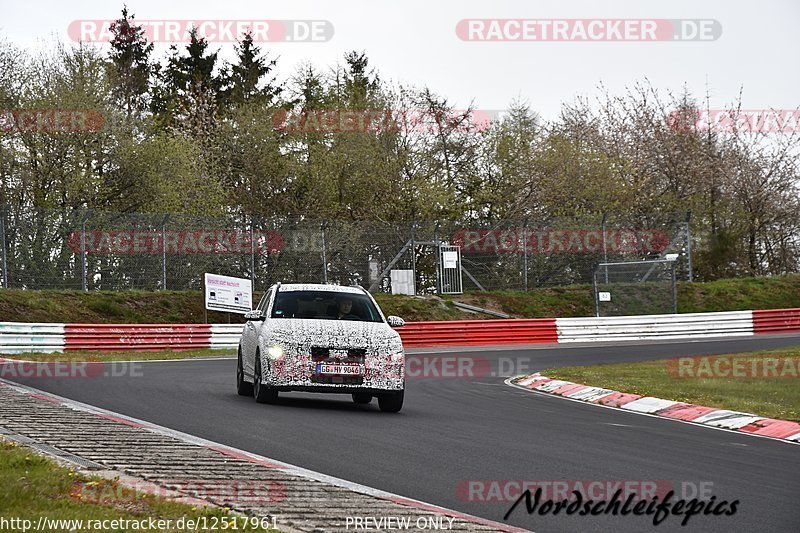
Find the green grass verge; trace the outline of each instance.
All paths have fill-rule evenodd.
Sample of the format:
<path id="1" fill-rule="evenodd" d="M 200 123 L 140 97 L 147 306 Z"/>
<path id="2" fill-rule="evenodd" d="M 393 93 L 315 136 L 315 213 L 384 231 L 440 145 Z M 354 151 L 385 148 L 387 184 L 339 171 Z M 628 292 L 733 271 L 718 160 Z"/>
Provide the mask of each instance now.
<path id="1" fill-rule="evenodd" d="M 106 520 L 123 519 L 142 520 L 150 517 L 176 520 L 182 517 L 196 519 L 205 517 L 208 523 L 224 519 L 230 523 L 236 516 L 232 515 L 225 509 L 211 506 L 199 508 L 122 488 L 114 481 L 96 477 L 85 477 L 13 442 L 0 441 L 0 510 L 6 519 L 13 517 L 31 520 L 35 526 L 40 516 L 55 520 Z M 264 529 L 243 529 L 243 517 L 238 516 L 239 531 L 272 531 Z M 67 527 L 59 528 L 51 524 L 47 531 L 70 531 Z M 108 531 L 142 531 L 142 529 L 121 528 Z M 163 531 L 183 531 L 174 527 Z M 223 531 L 219 528 L 212 531 Z"/>
<path id="2" fill-rule="evenodd" d="M 800 379 L 793 377 L 774 378 L 770 377 L 752 378 L 697 378 L 693 377 L 677 378 L 669 371 L 668 360 L 656 360 L 646 362 L 568 367 L 542 370 L 540 374 L 553 378 L 630 393 L 701 405 L 751 413 L 767 417 L 800 422 Z M 748 358 L 785 357 L 800 358 L 800 346 L 795 347 L 738 354 L 732 355 Z"/>
<path id="3" fill-rule="evenodd" d="M 191 350 L 179 350 L 125 351 L 99 351 L 81 350 L 62 353 L 27 353 L 8 355 L 3 355 L 3 358 L 33 361 L 52 362 L 65 362 L 88 361 L 92 362 L 125 361 L 176 359 L 232 356 L 237 354 L 235 349 L 222 350 L 202 349 L 195 349 Z"/>
<path id="4" fill-rule="evenodd" d="M 125 323 L 202 323 L 204 319 L 201 291 L 124 291 L 120 292 L 42 291 L 8 289 L 0 291 L 0 320 L 16 322 Z M 493 318 L 489 316 L 467 313 L 454 307 L 452 302 L 457 301 L 505 313 L 519 318 L 594 316 L 594 300 L 591 285 L 535 288 L 527 292 L 518 291 L 469 292 L 462 295 L 440 297 L 412 297 L 377 293 L 376 298 L 385 314 L 400 316 L 408 321 L 451 320 Z M 800 307 L 800 274 L 781 276 L 721 280 L 705 283 L 678 283 L 679 313 Z M 614 303 L 622 304 L 629 313 L 663 312 L 670 305 L 668 291 L 657 298 L 659 306 L 654 308 L 654 285 L 639 284 L 615 296 Z M 208 311 L 207 321 L 211 323 L 243 323 L 242 316 Z M 257 302 L 261 293 L 254 293 Z"/>

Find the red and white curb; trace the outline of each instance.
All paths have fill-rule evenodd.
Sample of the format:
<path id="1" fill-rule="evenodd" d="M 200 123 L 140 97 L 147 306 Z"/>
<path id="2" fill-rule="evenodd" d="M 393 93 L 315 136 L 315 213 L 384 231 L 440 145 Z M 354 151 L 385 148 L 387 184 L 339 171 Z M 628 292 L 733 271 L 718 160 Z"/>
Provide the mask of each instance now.
<path id="1" fill-rule="evenodd" d="M 709 426 L 718 429 L 730 430 L 747 434 L 800 444 L 800 423 L 762 417 L 757 415 L 644 396 L 595 387 L 554 379 L 536 373 L 531 375 L 509 378 L 506 383 L 518 388 L 535 392 L 559 396 L 566 399 L 643 414 Z"/>
<path id="2" fill-rule="evenodd" d="M 142 429 L 164 436 L 170 437 L 192 445 L 200 446 L 237 459 L 247 461 L 268 468 L 277 469 L 284 473 L 306 479 L 320 482 L 346 489 L 356 493 L 363 494 L 420 510 L 437 513 L 472 523 L 490 527 L 497 531 L 516 533 L 523 533 L 529 530 L 486 519 L 388 492 L 307 469 L 195 436 L 142 420 L 56 395 L 0 378 L 0 386 L 5 386 L 23 394 L 129 426 Z"/>

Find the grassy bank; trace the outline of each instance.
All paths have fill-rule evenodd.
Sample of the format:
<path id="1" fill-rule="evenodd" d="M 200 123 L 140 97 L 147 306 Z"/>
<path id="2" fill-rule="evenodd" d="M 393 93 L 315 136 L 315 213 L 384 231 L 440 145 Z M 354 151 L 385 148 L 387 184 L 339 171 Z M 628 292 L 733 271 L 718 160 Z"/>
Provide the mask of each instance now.
<path id="1" fill-rule="evenodd" d="M 96 323 L 199 323 L 204 321 L 202 294 L 198 291 L 175 291 L 153 292 L 140 291 L 106 292 L 0 290 L 0 321 Z M 437 297 L 414 297 L 379 294 L 375 297 L 386 314 L 398 315 L 409 321 L 491 318 L 462 311 L 452 305 L 453 300 L 501 312 L 517 317 L 561 317 L 590 316 L 595 313 L 591 285 L 577 285 L 564 287 L 535 288 L 527 292 L 512 291 L 472 292 L 457 296 Z M 707 283 L 680 283 L 678 289 L 679 312 L 694 312 L 800 307 L 800 274 L 774 277 L 721 280 Z M 213 323 L 242 322 L 241 316 L 209 311 L 207 320 Z"/>
<path id="2" fill-rule="evenodd" d="M 733 367 L 724 364 L 714 367 L 714 358 L 696 359 L 692 366 L 697 372 L 677 372 L 678 361 L 662 360 L 634 363 L 568 367 L 542 370 L 542 374 L 548 377 L 625 392 L 677 401 L 750 413 L 783 420 L 800 421 L 800 383 L 796 373 L 800 351 L 799 347 L 787 348 L 731 355 L 744 363 L 740 366 L 746 373 L 754 359 L 761 359 L 756 368 L 763 368 L 764 359 L 779 360 L 776 372 L 757 373 L 760 377 L 729 377 Z M 785 362 L 789 358 L 794 358 L 794 362 Z M 706 361 L 711 366 L 702 366 Z"/>
<path id="3" fill-rule="evenodd" d="M 0 440 L 0 499 L 3 517 L 32 521 L 31 531 L 42 516 L 50 520 L 44 530 L 57 532 L 75 530 L 88 530 L 86 526 L 77 528 L 76 523 L 56 525 L 55 520 L 146 520 L 150 517 L 161 519 L 171 519 L 174 524 L 181 517 L 195 519 L 206 517 L 208 523 L 218 523 L 221 519 L 230 522 L 235 518 L 222 508 L 212 507 L 195 507 L 144 494 L 118 485 L 115 481 L 96 477 L 85 477 L 15 443 Z M 238 516 L 238 531 L 268 531 L 263 529 L 243 529 L 244 521 Z M 120 527 L 113 531 L 143 531 L 135 527 Z M 174 526 L 161 531 L 185 531 Z M 23 530 L 14 526 L 12 530 Z"/>
<path id="4" fill-rule="evenodd" d="M 202 348 L 204 349 L 176 350 L 145 350 L 113 351 L 79 350 L 60 353 L 26 353 L 5 355 L 1 357 L 8 359 L 15 359 L 27 361 L 46 362 L 93 362 L 160 360 L 167 360 L 191 358 L 215 358 L 236 355 L 236 348 L 224 350 Z M 4 374 L 13 375 L 13 370 L 4 370 L 0 365 L 0 377 L 5 377 Z"/>

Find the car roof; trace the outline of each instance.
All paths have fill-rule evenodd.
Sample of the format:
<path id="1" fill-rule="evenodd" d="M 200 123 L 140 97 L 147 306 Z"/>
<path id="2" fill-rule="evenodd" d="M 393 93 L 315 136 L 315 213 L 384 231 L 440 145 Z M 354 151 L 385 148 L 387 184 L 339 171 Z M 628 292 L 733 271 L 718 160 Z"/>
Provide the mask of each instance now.
<path id="1" fill-rule="evenodd" d="M 281 284 L 278 292 L 301 291 L 325 291 L 356 294 L 364 294 L 364 290 L 359 287 L 345 286 L 329 284 L 302 284 L 295 283 L 291 284 Z"/>

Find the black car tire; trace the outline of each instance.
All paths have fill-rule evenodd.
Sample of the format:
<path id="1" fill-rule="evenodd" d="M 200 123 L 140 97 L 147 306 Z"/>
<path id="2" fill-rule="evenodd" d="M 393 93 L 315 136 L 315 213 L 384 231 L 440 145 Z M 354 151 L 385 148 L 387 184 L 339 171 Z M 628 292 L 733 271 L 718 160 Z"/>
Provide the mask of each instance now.
<path id="1" fill-rule="evenodd" d="M 238 396 L 253 396 L 253 384 L 246 381 L 244 377 L 243 364 L 241 350 L 239 347 L 237 359 L 236 383 Z"/>
<path id="2" fill-rule="evenodd" d="M 384 394 L 378 396 L 378 403 L 381 411 L 394 413 L 398 412 L 402 409 L 404 398 L 404 390 L 403 390 L 396 393 Z"/>
<path id="3" fill-rule="evenodd" d="M 368 404 L 373 400 L 373 396 L 367 393 L 353 393 L 352 396 L 353 402 L 356 404 Z"/>
<path id="4" fill-rule="evenodd" d="M 277 402 L 278 398 L 278 390 L 272 387 L 267 386 L 262 383 L 262 374 L 260 353 L 257 351 L 255 356 L 253 394 L 256 402 L 263 404 L 273 404 Z"/>

